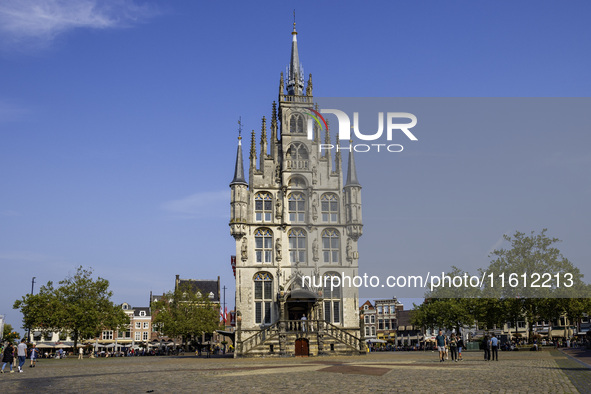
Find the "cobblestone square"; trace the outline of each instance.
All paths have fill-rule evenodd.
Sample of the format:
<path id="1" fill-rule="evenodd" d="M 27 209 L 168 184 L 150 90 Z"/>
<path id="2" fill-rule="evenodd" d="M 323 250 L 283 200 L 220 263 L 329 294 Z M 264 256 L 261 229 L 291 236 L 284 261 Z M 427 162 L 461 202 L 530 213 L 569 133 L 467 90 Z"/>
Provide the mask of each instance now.
<path id="1" fill-rule="evenodd" d="M 203 392 L 256 392 L 269 391 L 292 392 L 423 392 L 444 391 L 448 392 L 507 393 L 516 392 L 583 393 L 591 391 L 591 368 L 558 350 L 536 352 L 500 352 L 500 362 L 484 362 L 481 352 L 464 353 L 464 361 L 439 363 L 437 354 L 432 352 L 393 352 L 373 353 L 366 356 L 336 357 L 235 359 L 228 358 L 166 357 L 152 357 L 46 360 L 40 360 L 36 368 L 28 368 L 28 359 L 23 373 L 0 374 L 0 393 L 11 393 L 41 391 L 54 392 L 126 392 L 130 393 Z"/>

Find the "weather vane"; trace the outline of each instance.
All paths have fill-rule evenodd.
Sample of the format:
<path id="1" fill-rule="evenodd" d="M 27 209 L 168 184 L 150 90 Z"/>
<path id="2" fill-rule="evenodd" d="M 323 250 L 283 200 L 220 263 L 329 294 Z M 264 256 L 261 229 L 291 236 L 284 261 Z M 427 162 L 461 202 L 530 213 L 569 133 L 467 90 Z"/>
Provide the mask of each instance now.
<path id="1" fill-rule="evenodd" d="M 239 130 L 239 138 L 241 138 L 242 125 L 241 121 L 241 117 L 240 115 L 238 122 L 239 128 L 238 132 Z"/>

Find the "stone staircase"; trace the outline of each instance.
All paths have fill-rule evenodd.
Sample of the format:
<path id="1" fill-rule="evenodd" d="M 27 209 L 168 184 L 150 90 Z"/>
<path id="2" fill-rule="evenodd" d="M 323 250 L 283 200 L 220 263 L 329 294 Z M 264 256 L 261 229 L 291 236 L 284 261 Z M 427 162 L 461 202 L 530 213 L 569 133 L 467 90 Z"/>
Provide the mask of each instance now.
<path id="1" fill-rule="evenodd" d="M 359 330 L 342 328 L 321 320 L 288 320 L 277 322 L 263 329 L 244 339 L 237 335 L 235 357 L 275 357 L 299 355 L 296 350 L 296 341 L 302 339 L 307 341 L 308 356 L 366 354 L 365 342 L 353 334 Z"/>

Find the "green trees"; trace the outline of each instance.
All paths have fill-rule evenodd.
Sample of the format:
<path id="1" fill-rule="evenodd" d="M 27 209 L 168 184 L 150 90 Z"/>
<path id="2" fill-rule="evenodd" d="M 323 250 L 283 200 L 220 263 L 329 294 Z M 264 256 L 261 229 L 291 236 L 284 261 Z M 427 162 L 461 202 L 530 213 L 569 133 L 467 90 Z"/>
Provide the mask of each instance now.
<path id="1" fill-rule="evenodd" d="M 40 330 L 45 333 L 52 332 L 67 332 L 74 341 L 74 347 L 80 339 L 96 337 L 105 328 L 116 330 L 129 323 L 129 319 L 120 307 L 111 302 L 112 293 L 109 289 L 109 281 L 102 278 L 92 279 L 92 269 L 85 269 L 80 266 L 74 275 L 59 282 L 59 287 L 55 288 L 51 281 L 41 287 L 38 294 L 25 296 L 15 302 L 13 308 L 19 309 L 23 315 L 23 327 Z"/>
<path id="2" fill-rule="evenodd" d="M 477 322 L 480 327 L 490 329 L 510 321 L 515 328 L 518 321 L 526 320 L 533 323 L 541 320 L 552 321 L 565 314 L 571 321 L 577 321 L 586 313 L 591 315 L 591 286 L 583 282 L 583 276 L 578 268 L 562 255 L 556 245 L 559 239 L 547 237 L 545 228 L 540 234 L 516 232 L 513 236 L 504 235 L 504 240 L 510 243 L 510 247 L 494 250 L 491 255 L 492 260 L 487 268 L 479 270 L 478 278 L 483 278 L 482 287 L 469 287 L 440 286 L 425 294 L 426 302 L 417 308 L 414 317 L 414 324 L 432 328 L 455 328 L 461 325 L 471 325 Z M 449 276 L 462 276 L 466 273 L 453 266 Z"/>
<path id="3" fill-rule="evenodd" d="M 188 347 L 188 342 L 192 339 L 200 336 L 204 333 L 210 333 L 219 328 L 219 313 L 218 306 L 214 304 L 206 297 L 196 293 L 188 286 L 179 286 L 172 292 L 168 292 L 158 301 L 151 304 L 154 318 L 153 321 L 156 326 L 160 327 L 159 331 L 168 337 L 175 338 L 181 337 L 184 345 Z"/>
<path id="4" fill-rule="evenodd" d="M 19 334 L 15 331 L 13 329 L 12 325 L 7 323 L 4 326 L 2 340 L 4 341 L 13 342 L 19 338 Z"/>

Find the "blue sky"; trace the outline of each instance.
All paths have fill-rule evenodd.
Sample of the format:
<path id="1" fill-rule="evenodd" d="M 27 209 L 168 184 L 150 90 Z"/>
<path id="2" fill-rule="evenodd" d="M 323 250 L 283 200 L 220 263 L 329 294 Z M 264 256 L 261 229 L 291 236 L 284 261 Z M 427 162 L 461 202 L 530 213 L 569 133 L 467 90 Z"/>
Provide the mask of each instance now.
<path id="1" fill-rule="evenodd" d="M 340 97 L 586 97 L 591 89 L 589 2 L 577 1 L 474 2 L 470 1 L 382 1 L 367 3 L 338 1 L 258 2 L 7 0 L 0 4 L 0 255 L 1 266 L 0 311 L 13 326 L 20 326 L 20 317 L 11 304 L 29 290 L 32 276 L 40 283 L 59 281 L 81 264 L 111 281 L 115 301 L 145 307 L 150 293 L 170 290 L 176 274 L 189 278 L 222 278 L 229 302 L 233 296 L 233 278 L 229 260 L 234 244 L 228 229 L 229 187 L 234 165 L 237 118 L 241 115 L 246 129 L 260 130 L 260 117 L 270 115 L 272 100 L 276 100 L 279 76 L 289 61 L 292 12 L 296 7 L 300 58 L 306 73 L 313 72 L 315 95 Z M 415 145 L 415 155 L 394 158 L 388 185 L 401 184 L 394 195 L 407 207 L 405 219 L 382 222 L 378 213 L 389 201 L 370 180 L 370 169 L 358 163 L 364 197 L 365 235 L 360 244 L 360 256 L 367 244 L 369 268 L 381 261 L 397 264 L 479 267 L 488 264 L 487 255 L 505 232 L 549 229 L 550 235 L 563 239 L 561 250 L 589 276 L 589 211 L 591 155 L 582 148 L 590 144 L 588 128 L 563 134 L 523 135 L 513 146 L 451 134 L 446 142 L 455 147 L 445 161 Z M 492 203 L 465 213 L 457 196 L 486 190 Z M 499 159 L 486 164 L 476 153 L 486 144 Z M 556 166 L 529 174 L 540 158 L 550 158 Z M 396 238 L 396 253 L 372 246 Z M 361 297 L 393 297 L 391 290 L 375 293 L 362 290 Z M 559 187 L 545 187 L 549 174 Z M 458 208 L 437 216 L 439 207 Z M 520 183 L 515 169 L 519 168 L 527 182 Z M 510 189 L 515 199 L 503 198 Z"/>

